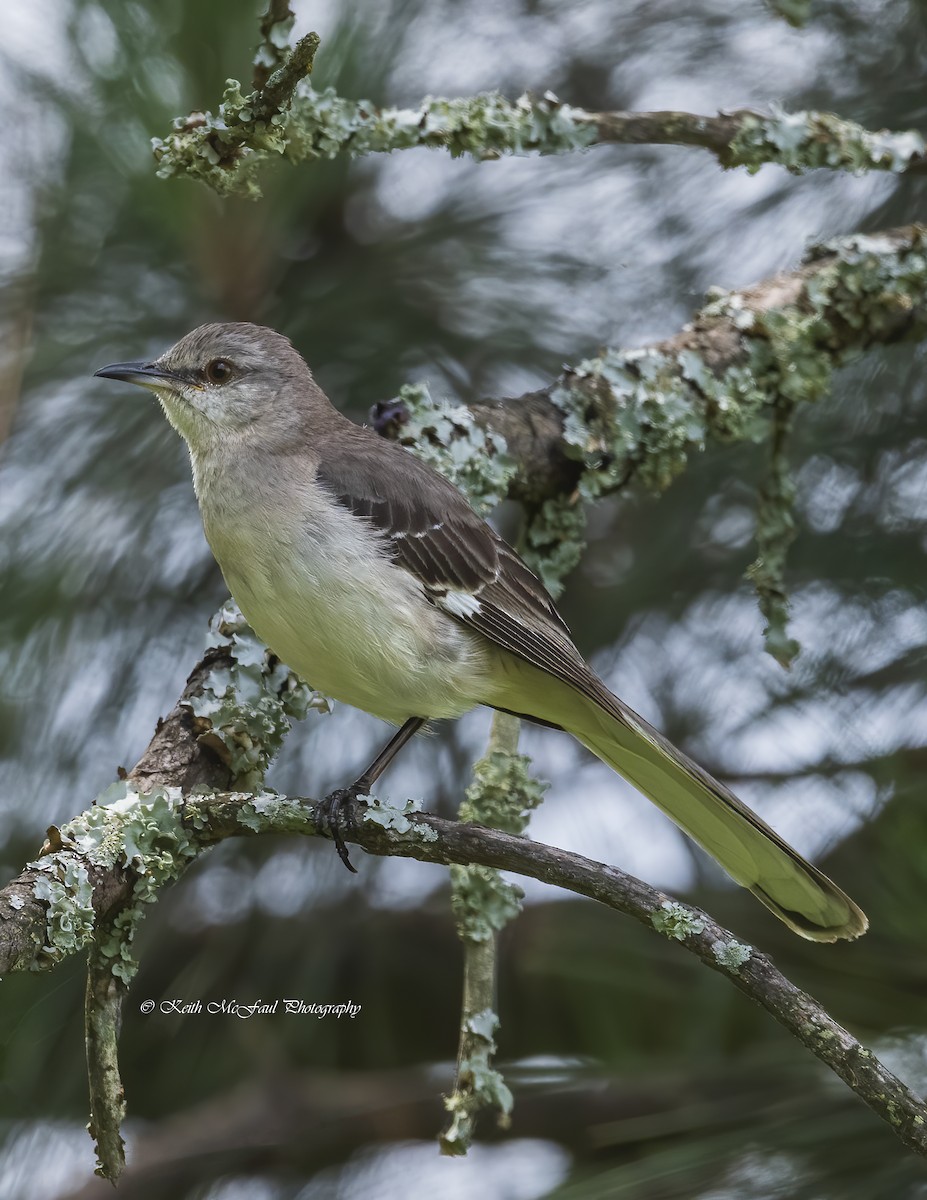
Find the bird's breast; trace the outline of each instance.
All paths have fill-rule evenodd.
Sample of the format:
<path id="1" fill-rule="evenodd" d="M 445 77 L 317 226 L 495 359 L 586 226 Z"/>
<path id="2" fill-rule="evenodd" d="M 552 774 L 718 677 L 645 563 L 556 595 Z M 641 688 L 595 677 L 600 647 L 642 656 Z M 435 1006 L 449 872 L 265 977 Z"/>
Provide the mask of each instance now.
<path id="1" fill-rule="evenodd" d="M 242 504 L 240 495 L 224 505 L 199 490 L 205 533 L 235 600 L 258 635 L 286 663 L 319 692 L 399 724 L 414 715 L 429 718 L 457 716 L 481 702 L 489 657 L 480 638 L 430 604 L 416 580 L 386 556 L 383 538 L 368 523 L 318 491 L 301 492 L 298 502 L 276 490 Z"/>

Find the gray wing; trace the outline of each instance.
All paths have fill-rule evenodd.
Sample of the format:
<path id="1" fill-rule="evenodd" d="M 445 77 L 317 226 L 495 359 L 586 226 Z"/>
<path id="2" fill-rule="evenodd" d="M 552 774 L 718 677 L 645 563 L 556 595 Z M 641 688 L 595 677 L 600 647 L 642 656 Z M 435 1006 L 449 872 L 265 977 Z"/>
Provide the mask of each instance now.
<path id="1" fill-rule="evenodd" d="M 545 588 L 516 553 L 472 508 L 456 487 L 401 447 L 358 431 L 364 438 L 338 445 L 337 452 L 323 458 L 316 477 L 336 501 L 370 523 L 383 535 L 385 548 L 395 563 L 415 577 L 427 598 L 441 610 L 534 666 L 587 691 L 591 675 Z"/>
<path id="2" fill-rule="evenodd" d="M 832 882 L 805 861 L 729 791 L 620 701 L 586 667 L 545 589 L 512 549 L 477 515 L 454 487 L 401 448 L 389 443 L 371 444 L 372 434 L 339 442 L 336 453 L 319 469 L 318 478 L 334 498 L 381 533 L 386 552 L 419 582 L 425 596 L 439 608 L 513 654 L 569 684 L 597 704 L 611 720 L 571 730 L 591 751 L 642 791 L 789 926 L 804 937 L 825 941 L 858 936 L 867 929 L 866 917 Z"/>

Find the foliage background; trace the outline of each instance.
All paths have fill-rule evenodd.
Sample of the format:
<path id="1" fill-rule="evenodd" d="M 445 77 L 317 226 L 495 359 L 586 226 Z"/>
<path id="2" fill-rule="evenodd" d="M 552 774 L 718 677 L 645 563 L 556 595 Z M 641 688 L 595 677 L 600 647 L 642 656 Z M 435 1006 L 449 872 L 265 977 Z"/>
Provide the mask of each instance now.
<path id="1" fill-rule="evenodd" d="M 271 173 L 260 206 L 155 178 L 146 143 L 178 114 L 216 104 L 227 74 L 247 80 L 258 21 L 251 0 L 67 0 L 41 7 L 14 0 L 4 9 L 0 69 L 0 432 L 0 853 L 7 876 L 33 855 L 48 824 L 71 816 L 138 755 L 196 659 L 224 585 L 203 541 L 182 446 L 147 400 L 89 378 L 99 364 L 156 352 L 205 319 L 261 320 L 291 335 L 336 403 L 356 417 L 412 379 L 463 399 L 524 392 L 605 343 L 631 345 L 675 332 L 710 285 L 741 286 L 797 262 L 808 239 L 902 224 L 921 215 L 924 179 L 722 172 L 707 154 L 675 148 L 603 147 L 579 156 L 476 164 L 425 151 Z M 455 1047 L 461 971 L 442 870 L 405 861 L 363 861 L 361 879 L 348 878 L 325 843 L 224 844 L 166 897 L 149 919 L 122 1042 L 133 1146 L 175 1161 L 170 1193 L 213 1200 L 474 1194 L 490 1197 L 915 1197 L 927 1194 L 920 1167 L 880 1124 L 764 1015 L 677 950 L 588 903 L 529 886 L 527 913 L 503 936 L 500 1051 L 516 1090 L 515 1122 L 460 1163 L 438 1159 L 432 1142 Z M 760 619 L 744 579 L 761 449 L 713 448 L 658 503 L 642 494 L 603 502 L 591 515 L 591 544 L 561 603 L 581 646 L 621 695 L 735 787 L 804 852 L 817 855 L 871 915 L 873 931 L 857 946 L 805 946 L 734 888 L 658 814 L 561 734 L 527 730 L 522 741 L 553 786 L 533 834 L 620 865 L 695 899 L 775 959 L 918 1088 L 927 1085 L 924 948 L 927 844 L 922 781 L 927 760 L 925 549 L 927 430 L 922 346 L 874 351 L 839 373 L 832 398 L 802 416 L 794 450 L 802 528 L 789 563 L 801 660 L 785 675 L 762 651 Z M 316 0 L 296 4 L 298 30 L 322 33 L 313 83 L 386 104 L 486 88 L 547 90 L 589 109 L 827 107 L 872 128 L 926 128 L 927 8 L 917 0 L 818 5 L 807 29 L 793 30 L 760 4 L 522 0 Z M 3 981 L 0 1195 L 74 1196 L 91 1177 L 81 1042 L 82 964 L 71 961 L 53 975 Z M 384 733 L 378 722 L 340 707 L 294 731 L 269 780 L 282 790 L 319 795 L 352 775 Z M 382 789 L 452 813 L 489 726 L 480 712 L 417 743 Z M 357 1019 L 142 1017 L 134 1000 L 273 997 L 363 1004 Z"/>

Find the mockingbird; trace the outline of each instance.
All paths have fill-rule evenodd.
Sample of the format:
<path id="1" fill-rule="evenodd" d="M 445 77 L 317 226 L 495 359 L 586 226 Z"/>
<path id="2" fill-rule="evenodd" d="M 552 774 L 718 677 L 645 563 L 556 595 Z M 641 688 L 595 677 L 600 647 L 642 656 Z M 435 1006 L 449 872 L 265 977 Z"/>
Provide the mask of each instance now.
<path id="1" fill-rule="evenodd" d="M 855 903 L 717 781 L 617 698 L 585 663 L 542 584 L 454 486 L 404 449 L 347 420 L 333 407 L 288 339 L 269 329 L 249 324 L 209 324 L 194 330 L 156 360 L 111 364 L 95 374 L 142 385 L 155 393 L 169 421 L 187 442 L 206 536 L 241 612 L 272 651 L 321 692 L 399 726 L 398 733 L 353 786 L 329 797 L 329 830 L 348 866 L 338 821 L 344 799 L 366 794 L 401 746 L 429 719 L 458 717 L 480 703 L 567 731 L 640 790 L 797 934 L 820 942 L 857 937 L 867 929 L 867 919 Z"/>

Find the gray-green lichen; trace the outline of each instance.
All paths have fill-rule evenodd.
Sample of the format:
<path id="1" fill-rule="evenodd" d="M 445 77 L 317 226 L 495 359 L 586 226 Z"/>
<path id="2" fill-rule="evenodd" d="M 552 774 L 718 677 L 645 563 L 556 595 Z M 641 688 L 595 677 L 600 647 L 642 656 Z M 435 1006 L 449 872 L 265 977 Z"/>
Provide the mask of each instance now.
<path id="1" fill-rule="evenodd" d="M 578 488 L 582 497 L 592 499 L 623 484 L 634 471 L 645 485 L 661 491 L 684 469 L 689 453 L 704 446 L 705 414 L 692 404 L 693 388 L 680 358 L 653 348 L 623 351 L 609 350 L 568 370 L 551 392 L 551 398 L 563 415 L 564 450 L 583 463 L 585 469 Z"/>
<path id="2" fill-rule="evenodd" d="M 255 833 L 267 832 L 271 830 L 281 833 L 303 831 L 307 823 L 307 811 L 304 805 L 286 796 L 267 790 L 263 790 L 242 803 L 237 810 L 237 819 L 239 824 Z M 185 819 L 188 824 L 195 824 L 195 815 L 191 816 L 191 803 L 188 802 L 185 809 Z"/>
<path id="3" fill-rule="evenodd" d="M 717 962 L 732 973 L 737 974 L 739 970 L 751 957 L 754 949 L 749 945 L 741 943 L 733 939 L 727 940 L 718 940 L 712 943 L 711 950 Z"/>
<path id="4" fill-rule="evenodd" d="M 263 40 L 259 45 L 252 60 L 256 77 L 260 76 L 264 81 L 285 62 L 289 54 L 290 38 L 296 17 L 291 12 L 278 21 L 268 21 L 266 17 L 262 24 Z"/>
<path id="5" fill-rule="evenodd" d="M 364 797 L 368 802 L 362 813 L 362 819 L 373 823 L 404 838 L 425 842 L 437 841 L 437 832 L 426 824 L 410 821 L 410 816 L 421 811 L 422 805 L 421 800 L 406 799 L 401 808 L 389 804 L 375 797 Z"/>
<path id="6" fill-rule="evenodd" d="M 285 33 L 287 21 L 262 26 L 266 39 L 256 61 L 255 76 L 265 80 L 263 86 L 245 95 L 238 80 L 228 79 L 217 117 L 208 112 L 196 112 L 174 121 L 172 134 L 166 139 L 152 138 L 152 149 L 162 178 L 181 173 L 201 180 L 221 194 L 236 193 L 256 198 L 261 194 L 254 178 L 255 169 L 266 155 L 280 156 L 287 148 L 286 130 L 291 105 L 298 85 L 311 70 L 319 39 L 316 33 L 306 34 L 288 53 L 282 54 L 277 43 Z"/>
<path id="7" fill-rule="evenodd" d="M 799 643 L 788 634 L 789 603 L 785 583 L 786 555 L 797 531 L 794 516 L 795 486 L 789 471 L 786 455 L 786 442 L 791 423 L 792 403 L 783 400 L 777 411 L 771 443 L 770 463 L 766 480 L 761 486 L 759 492 L 756 526 L 757 557 L 747 570 L 746 575 L 753 583 L 761 611 L 767 623 L 763 631 L 766 651 L 784 668 L 789 668 L 800 650 Z"/>
<path id="8" fill-rule="evenodd" d="M 181 174 L 202 182 L 221 195 L 241 195 L 255 200 L 262 195 L 254 174 L 267 155 L 282 155 L 287 145 L 285 113 L 279 112 L 256 118 L 254 110 L 255 93 L 243 94 L 238 80 L 228 79 L 217 115 L 198 111 L 174 120 L 172 132 L 167 138 L 151 138 L 152 151 L 158 165 L 157 176 L 164 179 Z"/>
<path id="9" fill-rule="evenodd" d="M 600 130 L 601 115 L 561 103 L 552 92 L 539 97 L 524 95 L 513 102 L 495 92 L 453 99 L 427 97 L 415 108 L 378 108 L 369 101 L 344 99 L 329 88 L 318 92 L 299 78 L 310 69 L 318 40 L 310 48 L 302 38 L 288 59 L 281 58 L 279 39 L 285 36 L 285 24 L 270 29 L 277 41 L 265 43 L 256 69 L 262 74 L 275 61 L 275 73 L 264 88 L 246 94 L 237 80 L 229 79 L 217 114 L 199 111 L 175 120 L 170 136 L 151 140 L 161 178 L 183 175 L 202 181 L 222 195 L 260 196 L 255 171 L 266 158 L 285 158 L 297 162 L 423 147 L 447 149 L 452 156 L 469 155 L 478 160 L 494 159 L 506 154 L 559 154 L 587 148 L 599 141 L 626 140 Z M 828 113 L 807 112 L 787 113 L 775 107 L 769 115 L 749 112 L 737 113 L 737 132 L 728 144 L 718 147 L 709 142 L 724 166 L 745 166 L 751 173 L 766 163 L 777 163 L 796 173 L 815 168 L 902 171 L 925 156 L 925 141 L 917 132 L 872 131 Z M 673 121 L 683 115 L 691 126 L 690 114 L 643 114 L 654 127 L 654 141 L 691 140 L 676 131 Z M 800 0 L 781 0 L 782 10 L 796 14 L 802 7 Z M 705 128 L 731 117 L 701 118 Z M 694 144 L 703 144 L 704 128 Z M 604 114 L 626 119 L 628 114 Z"/>
<path id="10" fill-rule="evenodd" d="M 530 775 L 530 757 L 500 749 L 490 748 L 485 756 L 475 764 L 473 780 L 466 792 L 459 814 L 461 820 L 481 823 L 515 834 L 521 834 L 527 826 L 529 812 L 541 804 L 547 784 Z"/>
<path id="11" fill-rule="evenodd" d="M 479 160 L 493 159 L 505 154 L 552 154 L 586 148 L 597 136 L 594 120 L 587 112 L 562 103 L 551 91 L 538 98 L 523 95 L 513 102 L 495 91 L 454 99 L 428 97 L 415 109 L 380 108 L 365 100 L 351 101 L 338 96 L 331 88 L 319 93 L 305 87 L 293 107 L 292 158 L 332 158 L 344 150 L 353 156 L 422 146 L 446 149 L 455 157 L 468 154 Z"/>
<path id="12" fill-rule="evenodd" d="M 426 385 L 416 384 L 402 387 L 398 396 L 403 416 L 395 439 L 454 483 L 465 494 L 476 511 L 484 515 L 493 509 L 506 495 L 516 472 L 516 464 L 508 452 L 504 437 L 495 431 L 482 428 L 465 405 L 433 400 Z"/>
<path id="13" fill-rule="evenodd" d="M 197 834 L 210 826 L 206 809 L 211 794 L 184 796 L 180 788 L 163 786 L 142 794 L 125 781 L 112 784 L 91 807 L 59 829 L 63 848 L 28 865 L 41 874 L 34 887 L 36 897 L 48 904 L 46 944 L 39 966 L 47 966 L 91 943 L 96 935 L 95 954 L 120 979 L 128 983 L 137 967 L 131 948 L 145 906 L 155 901 L 162 888 L 178 878 L 203 849 Z M 253 832 L 296 832 L 304 830 L 309 819 L 307 806 L 298 801 L 266 790 L 256 794 L 237 796 L 237 822 Z M 131 900 L 122 910 L 110 916 L 104 926 L 98 926 L 92 904 L 91 869 L 108 870 L 125 867 L 133 881 Z M 429 829 L 421 836 L 436 835 Z"/>
<path id="14" fill-rule="evenodd" d="M 109 869 L 118 866 L 130 869 L 134 880 L 131 903 L 113 917 L 97 945 L 97 953 L 110 962 L 112 973 L 127 983 L 137 966 L 130 950 L 144 905 L 151 903 L 165 884 L 177 878 L 199 851 L 181 821 L 181 793 L 179 788 L 158 788 L 144 795 L 123 782 L 113 784 L 97 800 L 94 806 L 60 828 L 63 848 L 28 865 L 43 874 L 34 887 L 36 896 L 49 904 L 43 965 L 54 962 L 90 943 L 96 931 L 88 866 Z"/>
<path id="15" fill-rule="evenodd" d="M 806 262 L 832 257 L 830 264 L 816 270 L 780 304 L 767 307 L 752 304 L 744 294 L 715 292 L 692 323 L 707 334 L 716 326 L 730 326 L 739 336 L 738 347 L 719 364 L 707 362 L 695 339 L 630 350 L 611 349 L 568 370 L 550 394 L 563 416 L 565 449 L 585 466 L 579 490 L 591 499 L 635 477 L 652 490 L 663 491 L 686 466 L 691 453 L 703 450 L 709 435 L 723 441 L 763 441 L 769 437 L 774 404 L 780 396 L 797 403 L 814 401 L 828 390 L 833 366 L 862 346 L 866 330 L 877 335 L 879 328 L 906 311 L 923 310 L 927 286 L 927 265 L 922 238 L 905 248 L 888 239 L 853 237 L 810 248 Z M 846 327 L 861 334 L 858 341 L 844 333 Z"/>
<path id="16" fill-rule="evenodd" d="M 229 79 L 217 115 L 201 111 L 176 120 L 168 138 L 151 140 L 160 178 L 184 174 L 205 183 L 220 194 L 261 195 L 255 179 L 255 168 L 268 157 L 286 156 L 291 161 L 332 159 L 343 153 L 353 157 L 420 146 L 447 149 L 454 157 L 467 154 L 479 160 L 494 159 L 504 154 L 554 154 L 587 147 L 597 138 L 596 123 L 591 115 L 562 103 L 550 92 L 536 99 L 525 95 L 513 102 L 495 92 L 457 99 L 425 98 L 418 108 L 378 108 L 369 101 L 344 99 L 330 89 L 319 92 L 302 83 L 288 111 L 268 113 L 258 92 L 243 94 L 239 81 Z"/>
<path id="17" fill-rule="evenodd" d="M 445 1103 L 452 1117 L 440 1140 L 445 1153 L 464 1153 L 472 1140 L 477 1113 L 484 1107 L 494 1107 L 500 1120 L 506 1121 L 513 1101 L 500 1073 L 492 1067 L 493 1035 L 499 1021 L 492 1010 L 496 989 L 496 934 L 521 911 L 522 890 L 506 881 L 498 870 L 487 866 L 451 866 L 451 903 L 464 956 L 463 1014 L 454 1091 Z M 486 754 L 475 764 L 473 780 L 460 807 L 460 821 L 480 823 L 519 835 L 525 830 L 531 811 L 540 804 L 546 785 L 530 776 L 528 756 L 518 754 L 520 719 L 499 711 L 494 715 Z"/>
<path id="18" fill-rule="evenodd" d="M 92 904 L 93 887 L 86 867 L 64 850 L 46 856 L 29 866 L 44 873 L 36 881 L 33 891 L 36 897 L 47 905 L 46 922 L 46 939 L 42 966 L 56 962 L 89 944 L 93 937 L 95 925 L 95 915 Z"/>
<path id="19" fill-rule="evenodd" d="M 228 601 L 210 621 L 211 635 L 207 647 L 221 646 L 231 651 L 231 667 L 215 667 L 198 696 L 189 702 L 190 711 L 206 726 L 201 737 L 226 759 L 240 790 L 259 789 L 268 765 L 290 728 L 292 720 L 302 719 L 311 707 L 327 712 L 327 701 L 303 682 L 273 655 L 256 636 L 232 601 Z"/>
<path id="20" fill-rule="evenodd" d="M 441 1137 L 442 1152 L 451 1155 L 466 1153 L 472 1140 L 473 1123 L 479 1111 L 488 1107 L 494 1109 L 500 1114 L 499 1123 L 506 1127 L 513 1105 L 513 1097 L 502 1076 L 491 1064 L 496 1048 L 494 1037 L 500 1021 L 494 1011 L 487 1008 L 465 1018 L 461 1033 L 467 1047 L 467 1054 L 458 1064 L 457 1080 L 453 1094 L 445 1099 L 445 1107 L 451 1116 L 451 1121 Z"/>
<path id="21" fill-rule="evenodd" d="M 517 753 L 519 719 L 504 713 L 494 715 L 490 744 L 486 753 L 474 766 L 473 780 L 467 790 L 458 815 L 462 821 L 479 823 L 517 835 L 525 831 L 531 811 L 541 803 L 547 785 L 530 774 L 530 758 Z M 487 941 L 520 911 L 522 891 L 504 880 L 496 869 L 479 866 L 452 866 L 451 870 L 452 904 L 460 938 L 478 943 Z"/>
<path id="22" fill-rule="evenodd" d="M 757 526 L 759 560 L 752 573 L 767 620 L 768 649 L 781 661 L 788 661 L 798 649 L 786 633 L 785 551 L 791 538 L 792 493 L 784 458 L 783 416 L 796 406 L 814 402 L 829 390 L 833 368 L 879 337 L 891 338 L 901 319 L 924 322 L 927 297 L 927 259 L 923 235 L 914 235 L 906 245 L 890 237 L 857 236 L 810 248 L 805 261 L 817 267 L 803 280 L 793 280 L 771 304 L 759 303 L 748 294 L 715 292 L 693 321 L 697 335 L 655 347 L 626 350 L 609 349 L 567 371 L 550 394 L 563 416 L 564 448 L 584 466 L 578 492 L 590 500 L 635 479 L 653 491 L 662 491 L 686 468 L 690 454 L 702 451 L 710 438 L 726 442 L 780 442 L 759 507 Z M 722 358 L 706 356 L 699 348 L 719 327 L 731 346 Z"/>
<path id="23" fill-rule="evenodd" d="M 545 500 L 541 506 L 529 514 L 524 528 L 521 547 L 522 556 L 527 564 L 541 580 L 550 594 L 557 600 L 563 588 L 565 578 L 579 562 L 585 547 L 586 518 L 584 505 L 578 495 L 559 495 Z"/>
<path id="24" fill-rule="evenodd" d="M 796 174 L 818 168 L 842 169 L 857 172 L 872 170 L 905 171 L 914 161 L 923 159 L 927 146 L 922 135 L 916 132 L 870 131 L 859 125 L 830 113 L 803 112 L 788 113 L 773 105 L 770 115 L 744 114 L 739 131 L 731 142 L 724 160 L 726 166 L 741 165 L 753 174 L 767 163 L 776 163 Z"/>
<path id="25" fill-rule="evenodd" d="M 499 872 L 493 868 L 482 866 L 454 866 L 450 868 L 452 890 L 451 903 L 459 935 L 462 939 L 478 943 L 487 942 L 521 911 L 522 890 L 504 880 Z"/>
<path id="26" fill-rule="evenodd" d="M 695 911 L 679 903 L 666 900 L 662 902 L 661 907 L 651 915 L 651 921 L 655 929 L 666 936 L 683 942 L 689 936 L 703 932 L 705 927 L 704 922 Z"/>

